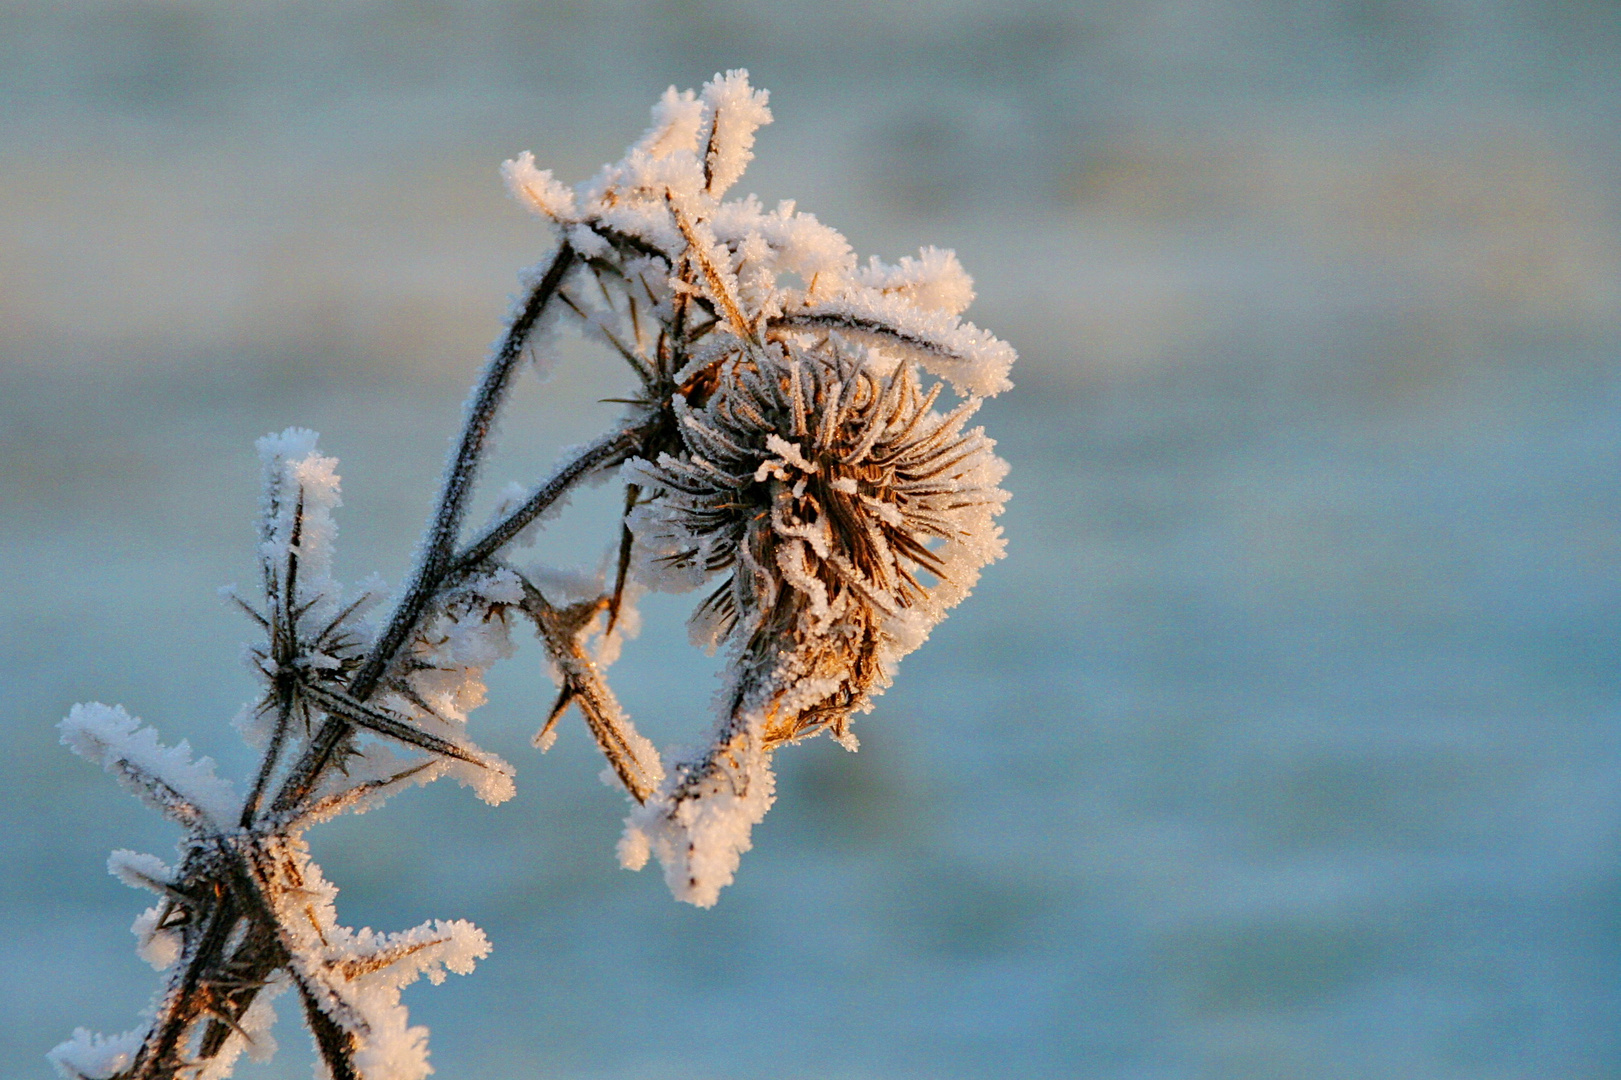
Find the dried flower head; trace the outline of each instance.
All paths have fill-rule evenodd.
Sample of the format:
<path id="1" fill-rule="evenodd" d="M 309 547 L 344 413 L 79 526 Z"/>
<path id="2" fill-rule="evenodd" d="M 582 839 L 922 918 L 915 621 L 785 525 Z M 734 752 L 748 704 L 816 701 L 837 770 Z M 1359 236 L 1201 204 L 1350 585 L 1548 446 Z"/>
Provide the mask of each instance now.
<path id="1" fill-rule="evenodd" d="M 632 817 L 622 857 L 635 865 L 656 849 L 677 896 L 707 906 L 730 879 L 753 822 L 770 806 L 770 751 L 826 729 L 850 750 L 857 748 L 848 720 L 888 684 L 895 665 L 974 584 L 980 567 L 1003 553 L 995 518 L 1007 496 L 997 485 L 1007 469 L 980 428 L 963 430 L 979 401 L 971 398 L 946 414 L 934 410 L 943 386 L 922 387 L 916 365 L 856 346 L 835 332 L 778 334 L 760 346 L 740 347 L 717 368 L 715 385 L 701 405 L 677 404 L 682 451 L 627 465 L 627 478 L 652 494 L 632 517 L 645 575 L 655 583 L 682 588 L 724 574 L 688 621 L 695 643 L 732 652 L 722 715 L 707 750 L 696 759 L 673 763 L 660 797 Z"/>
<path id="2" fill-rule="evenodd" d="M 886 373 L 826 334 L 814 343 L 779 342 L 726 363 L 717 392 L 702 407 L 679 410 L 685 452 L 630 469 L 655 495 L 632 522 L 653 561 L 697 579 L 725 572 L 727 577 L 700 603 L 689 624 L 698 645 L 736 644 L 737 706 L 765 709 L 764 746 L 768 749 L 828 728 L 843 740 L 850 711 L 868 709 L 872 693 L 884 685 L 888 670 L 969 587 L 980 566 L 1001 553 L 999 531 L 990 520 L 1007 497 L 996 485 L 1006 470 L 981 429 L 962 430 L 978 403 L 972 399 L 944 416 L 932 409 L 943 387 L 922 388 L 914 366 L 894 363 Z"/>

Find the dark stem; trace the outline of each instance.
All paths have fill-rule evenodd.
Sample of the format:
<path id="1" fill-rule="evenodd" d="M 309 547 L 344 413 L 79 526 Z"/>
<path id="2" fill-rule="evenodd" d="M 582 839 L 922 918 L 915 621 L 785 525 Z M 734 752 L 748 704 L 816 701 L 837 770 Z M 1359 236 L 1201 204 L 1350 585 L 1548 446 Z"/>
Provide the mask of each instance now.
<path id="1" fill-rule="evenodd" d="M 427 531 L 415 576 L 382 635 L 351 681 L 349 696 L 362 702 L 374 692 L 391 662 L 423 617 L 446 577 L 460 528 L 493 423 L 534 324 L 557 293 L 576 255 L 565 241 L 509 329 L 498 351 L 488 364 L 470 404 L 459 445 L 448 469 L 437 511 Z M 274 809 L 282 812 L 306 798 L 353 729 L 348 721 L 329 715 L 292 768 L 272 804 Z"/>
<path id="2" fill-rule="evenodd" d="M 380 640 L 351 682 L 350 694 L 362 701 L 371 694 L 387 666 L 427 608 L 442 579 L 454 547 L 494 420 L 505 395 L 524 345 L 537 319 L 557 292 L 575 257 L 572 248 L 565 242 L 509 330 L 500 349 L 488 365 L 469 408 L 460 443 L 447 472 L 437 511 L 424 540 L 422 556 L 414 579 Z"/>
<path id="3" fill-rule="evenodd" d="M 239 915 L 234 899 L 228 891 L 221 891 L 208 916 L 196 949 L 191 955 L 171 999 L 175 1004 L 165 1011 L 162 1024 L 151 1033 L 140 1054 L 135 1074 L 143 1080 L 172 1077 L 182 1064 L 180 1053 L 183 1041 L 201 1011 L 204 975 L 216 968 Z"/>
<path id="4" fill-rule="evenodd" d="M 608 608 L 608 619 L 604 637 L 612 633 L 619 617 L 632 554 L 634 536 L 629 524 L 629 517 L 639 498 L 641 489 L 638 484 L 626 484 L 624 508 L 622 515 L 620 546 L 615 581 Z"/>
<path id="5" fill-rule="evenodd" d="M 304 501 L 304 490 L 300 485 L 295 506 L 293 526 L 289 537 L 286 568 L 283 584 L 284 594 L 282 604 L 289 640 L 286 645 L 292 654 L 297 652 L 297 619 L 295 614 L 297 598 L 298 550 L 302 536 L 302 516 Z"/>
<path id="6" fill-rule="evenodd" d="M 353 1041 L 350 1035 L 322 1011 L 312 992 L 303 980 L 295 976 L 295 982 L 304 1009 L 306 1022 L 311 1032 L 317 1049 L 333 1080 L 360 1080 L 352 1061 Z"/>
<path id="7" fill-rule="evenodd" d="M 442 580 L 453 579 L 475 568 L 492 557 L 583 477 L 636 447 L 657 423 L 656 417 L 641 424 L 603 436 L 562 467 L 522 505 L 488 530 L 456 557 Z"/>
<path id="8" fill-rule="evenodd" d="M 249 828 L 253 825 L 267 784 L 280 756 L 291 721 L 294 702 L 294 693 L 291 682 L 279 679 L 277 715 L 276 725 L 255 779 L 253 787 L 242 808 L 239 823 L 242 828 Z"/>
<path id="9" fill-rule="evenodd" d="M 277 698 L 277 715 L 276 726 L 257 773 L 254 784 L 242 807 L 238 824 L 245 829 L 251 826 L 260 806 L 265 788 L 279 761 L 294 707 L 294 685 L 291 667 L 300 650 L 296 609 L 297 596 L 298 550 L 302 535 L 304 491 L 300 485 L 286 560 L 282 597 L 278 612 L 274 589 L 267 590 L 268 609 L 279 633 L 272 633 L 271 653 L 274 670 L 272 674 Z"/>
<path id="10" fill-rule="evenodd" d="M 216 989 L 215 1014 L 207 1026 L 197 1048 L 197 1059 L 206 1061 L 218 1054 L 232 1033 L 236 1033 L 250 1044 L 254 1041 L 239 1025 L 274 971 L 288 963 L 286 954 L 277 938 L 273 923 L 267 924 L 261 920 L 253 922 L 249 933 L 222 968 L 222 976 Z"/>
<path id="11" fill-rule="evenodd" d="M 885 342 L 924 352 L 954 361 L 965 361 L 966 357 L 938 341 L 920 334 L 906 331 L 876 319 L 836 312 L 810 310 L 773 317 L 766 322 L 769 329 L 828 329 L 871 336 Z"/>

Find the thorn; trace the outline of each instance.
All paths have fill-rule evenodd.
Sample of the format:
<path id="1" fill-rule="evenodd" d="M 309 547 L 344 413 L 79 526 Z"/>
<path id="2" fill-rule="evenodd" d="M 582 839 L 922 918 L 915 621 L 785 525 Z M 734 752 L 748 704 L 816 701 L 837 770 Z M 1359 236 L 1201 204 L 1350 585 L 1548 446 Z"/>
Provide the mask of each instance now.
<path id="1" fill-rule="evenodd" d="M 608 620 L 603 635 L 604 639 L 613 632 L 618 620 L 631 559 L 634 536 L 628 524 L 628 516 L 637 504 L 641 488 L 635 484 L 626 484 L 625 497 L 621 528 L 621 541 L 614 589 L 608 607 Z"/>
<path id="2" fill-rule="evenodd" d="M 268 631 L 271 624 L 266 617 L 239 596 L 233 592 L 229 594 L 229 598 L 260 626 Z"/>
<path id="3" fill-rule="evenodd" d="M 575 696 L 575 689 L 565 682 L 544 724 L 532 739 L 532 745 L 544 751 L 551 745 L 548 737 L 552 735 L 557 722 L 566 711 Z"/>
<path id="4" fill-rule="evenodd" d="M 206 1012 L 216 1023 L 220 1023 L 229 1028 L 250 1045 L 254 1045 L 254 1040 L 231 1015 L 210 999 L 204 1006 Z"/>

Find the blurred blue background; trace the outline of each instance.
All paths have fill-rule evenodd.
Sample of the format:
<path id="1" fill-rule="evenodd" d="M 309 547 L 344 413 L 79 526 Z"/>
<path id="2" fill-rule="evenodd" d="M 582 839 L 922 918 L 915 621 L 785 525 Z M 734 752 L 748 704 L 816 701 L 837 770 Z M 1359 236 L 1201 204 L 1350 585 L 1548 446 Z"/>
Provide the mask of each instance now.
<path id="1" fill-rule="evenodd" d="M 746 65 L 777 113 L 741 190 L 797 199 L 870 254 L 953 246 L 980 285 L 972 317 L 1018 347 L 1017 386 L 982 413 L 1010 463 L 1009 556 L 902 670 L 849 756 L 825 740 L 781 754 L 782 795 L 718 908 L 704 913 L 671 902 L 655 872 L 627 875 L 612 860 L 622 808 L 576 720 L 545 759 L 526 745 L 551 696 L 533 649 L 496 671 L 477 737 L 519 765 L 520 797 L 495 811 L 445 784 L 311 834 L 348 923 L 397 930 L 431 916 L 472 918 L 496 945 L 474 976 L 406 993 L 442 1076 L 687 1079 L 1053 1077 L 1230 1080 L 1621 1077 L 1621 537 L 1621 10 L 1605 0 L 1112 2 L 221 3 L 165 2 L 0 4 L 0 949 L 0 1076 L 46 1076 L 45 1051 L 74 1028 L 127 1029 L 156 985 L 125 928 L 145 903 L 103 872 L 110 847 L 171 852 L 173 832 L 56 743 L 54 723 L 75 700 L 113 701 L 241 770 L 248 757 L 225 722 L 255 690 L 236 657 L 249 627 L 213 591 L 252 576 L 253 438 L 293 423 L 317 428 L 343 465 L 340 572 L 402 578 L 465 393 L 523 267 L 544 255 L 546 231 L 504 196 L 495 168 L 524 148 L 568 180 L 584 179 L 641 132 L 657 93 Z M 531 478 L 609 420 L 616 365 L 572 347 L 551 383 L 519 393 L 490 479 Z M 621 697 L 661 745 L 703 722 L 713 665 L 686 648 L 677 603 L 649 603 L 647 628 L 616 669 Z M 610 530 L 607 492 L 581 502 L 550 550 L 592 564 Z M 245 1077 L 308 1076 L 309 1045 L 284 998 L 280 1057 Z"/>

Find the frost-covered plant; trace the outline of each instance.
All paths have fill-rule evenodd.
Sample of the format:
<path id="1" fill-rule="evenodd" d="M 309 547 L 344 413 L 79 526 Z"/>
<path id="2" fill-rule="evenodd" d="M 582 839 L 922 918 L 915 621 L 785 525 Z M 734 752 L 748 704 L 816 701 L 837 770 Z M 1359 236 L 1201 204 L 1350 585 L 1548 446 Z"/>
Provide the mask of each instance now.
<path id="1" fill-rule="evenodd" d="M 844 237 L 786 202 L 768 212 L 753 198 L 723 198 L 751 158 L 754 133 L 771 115 L 743 71 L 716 77 L 699 95 L 667 91 L 644 138 L 590 183 L 570 191 L 522 155 L 503 169 L 512 192 L 556 226 L 557 250 L 534 274 L 474 392 L 411 578 L 384 618 L 380 584 L 346 590 L 330 577 L 339 478 L 311 432 L 293 428 L 258 442 L 265 479 L 258 547 L 262 595 L 234 600 L 261 631 L 248 656 L 264 687 L 237 725 L 263 759 L 242 793 L 181 742 L 170 749 L 120 707 L 77 705 L 61 725 L 63 739 L 185 830 L 175 866 L 136 852 L 114 852 L 110 871 L 159 898 L 133 925 L 141 955 L 169 976 L 145 1024 L 109 1039 L 80 1030 L 50 1056 L 65 1077 L 226 1077 L 240 1053 L 268 1057 L 275 996 L 294 990 L 324 1070 L 333 1080 L 416 1080 L 428 1072 L 424 1028 L 410 1026 L 398 990 L 418 976 L 470 971 L 489 943 L 471 923 L 436 921 L 393 935 L 338 924 L 333 889 L 309 857 L 302 832 L 339 813 L 369 809 L 404 787 L 451 775 L 493 804 L 512 795 L 512 768 L 466 739 L 467 713 L 484 699 L 483 671 L 511 652 L 514 625 L 532 624 L 560 691 L 535 745 L 549 747 L 558 718 L 575 705 L 633 805 L 618 855 L 632 869 L 656 852 L 676 898 L 711 906 L 773 798 L 772 752 L 824 730 L 854 751 L 851 723 L 1001 549 L 1002 464 L 982 430 L 965 426 L 983 396 L 1005 390 L 1013 349 L 959 318 L 974 292 L 952 253 L 927 247 L 915 258 L 859 266 Z M 637 380 L 619 424 L 562 462 L 548 479 L 505 500 L 488 526 L 464 539 L 464 518 L 495 419 L 522 364 L 566 320 L 622 358 Z M 689 623 L 696 645 L 727 650 L 716 718 L 704 749 L 663 761 L 623 713 L 605 679 L 639 591 L 705 589 Z M 594 578 L 544 567 L 518 551 L 575 486 L 616 470 L 625 487 L 624 513 L 610 572 Z M 961 403 L 939 412 L 942 385 L 949 382 Z"/>

